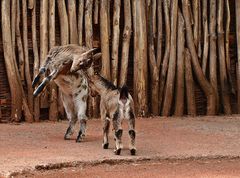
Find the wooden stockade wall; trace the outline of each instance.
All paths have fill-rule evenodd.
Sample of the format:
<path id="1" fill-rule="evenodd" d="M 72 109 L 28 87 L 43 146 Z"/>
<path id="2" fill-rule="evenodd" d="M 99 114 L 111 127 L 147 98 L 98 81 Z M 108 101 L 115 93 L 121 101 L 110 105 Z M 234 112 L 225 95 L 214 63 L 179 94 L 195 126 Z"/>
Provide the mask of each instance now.
<path id="1" fill-rule="evenodd" d="M 53 121 L 64 115 L 59 93 L 55 84 L 51 84 L 40 98 L 33 99 L 32 94 L 31 82 L 34 75 L 43 61 L 48 51 L 52 46 L 72 43 L 94 47 L 100 47 L 102 52 L 102 64 L 97 67 L 106 78 L 110 79 L 119 86 L 127 83 L 134 97 L 136 108 L 136 112 L 139 116 L 158 115 L 168 116 L 197 115 L 213 115 L 239 113 L 240 109 L 240 72 L 239 59 L 236 53 L 240 54 L 240 45 L 237 45 L 237 39 L 240 39 L 240 18 L 234 14 L 240 14 L 240 2 L 224 0 L 134 0 L 31 0 L 1 0 L 0 57 L 0 122 L 25 120 L 29 122 L 37 121 L 48 118 Z M 93 117 L 98 117 L 98 98 L 89 98 L 88 116 Z"/>

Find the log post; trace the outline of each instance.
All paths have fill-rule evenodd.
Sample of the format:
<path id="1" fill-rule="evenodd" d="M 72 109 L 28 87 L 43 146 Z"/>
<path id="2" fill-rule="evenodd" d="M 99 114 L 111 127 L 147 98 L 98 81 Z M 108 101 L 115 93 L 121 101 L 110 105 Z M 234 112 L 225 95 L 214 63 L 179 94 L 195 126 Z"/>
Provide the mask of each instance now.
<path id="1" fill-rule="evenodd" d="M 177 38 L 177 26 L 178 8 L 178 0 L 176 0 L 172 2 L 171 11 L 171 33 L 170 46 L 171 44 L 168 69 L 166 85 L 165 91 L 165 95 L 163 105 L 162 115 L 165 116 L 169 116 L 170 114 L 172 103 L 173 97 L 173 93 L 175 81 L 176 62 L 176 50 L 177 42 L 176 44 Z"/>
<path id="2" fill-rule="evenodd" d="M 151 2 L 150 0 L 150 2 L 148 5 L 148 16 L 147 14 L 148 20 L 147 19 L 148 26 L 148 46 L 149 62 L 151 78 L 151 89 L 152 87 L 151 94 L 151 113 L 154 115 L 158 115 L 159 113 L 158 91 L 159 87 L 159 68 L 157 64 L 155 53 L 154 38 L 154 27 L 153 29 L 154 23 L 154 19 L 153 21 L 154 15 L 153 16 L 154 11 L 154 7 L 155 5 L 153 1 Z"/>
<path id="3" fill-rule="evenodd" d="M 185 48 L 185 31 L 184 20 L 182 15 L 181 12 L 178 12 L 178 23 L 177 42 L 177 61 L 176 80 L 176 89 L 175 102 L 175 106 L 174 115 L 178 116 L 182 116 L 184 111 L 184 89 L 184 62 L 185 54 L 184 56 Z M 190 59 L 191 58 L 187 59 L 190 60 Z"/>
<path id="4" fill-rule="evenodd" d="M 112 49 L 111 64 L 112 78 L 113 84 L 116 85 L 118 84 L 118 58 L 119 52 L 118 54 L 119 48 L 119 40 L 120 26 L 119 28 L 120 22 L 120 14 L 121 4 L 121 0 L 116 0 L 114 1 L 113 16 L 113 32 L 112 45 Z M 131 14 L 128 18 L 128 19 L 131 18 Z"/>
<path id="5" fill-rule="evenodd" d="M 8 0 L 2 0 L 1 3 L 1 15 L 2 21 L 1 19 L 2 31 L 2 37 L 3 43 L 4 57 L 7 74 L 8 79 L 10 88 L 11 96 L 11 120 L 14 121 L 20 121 L 21 117 L 22 109 L 22 95 L 21 91 L 20 86 L 16 79 L 16 75 L 17 71 L 14 63 L 13 52 L 12 54 L 13 49 L 12 44 L 10 22 L 10 1 Z"/>
<path id="6" fill-rule="evenodd" d="M 70 40 L 69 40 L 71 44 L 78 44 L 78 34 L 77 25 L 76 8 L 76 0 L 70 0 L 66 1 L 68 2 L 68 14 L 69 28 Z"/>
<path id="7" fill-rule="evenodd" d="M 162 66 L 160 74 L 160 77 L 159 82 L 160 80 L 159 87 L 159 107 L 161 112 L 162 106 L 162 104 L 164 89 L 166 79 L 166 75 L 168 67 L 169 56 L 170 52 L 170 34 L 171 36 L 170 29 L 170 24 L 169 11 L 168 4 L 167 0 L 164 0 L 163 2 L 165 22 L 165 50 L 163 59 Z"/>
<path id="8" fill-rule="evenodd" d="M 188 4 L 188 0 L 182 0 L 183 14 L 185 21 L 186 27 L 186 31 L 187 37 L 186 35 L 187 41 L 187 45 L 190 51 L 191 55 L 191 59 L 194 71 L 197 79 L 207 98 L 207 115 L 214 115 L 216 112 L 216 95 L 213 88 L 209 82 L 207 80 L 204 75 L 199 63 L 197 54 L 196 49 L 194 46 L 193 36 L 190 22 Z"/>
<path id="9" fill-rule="evenodd" d="M 66 7 L 65 2 L 64 0 L 57 0 L 58 12 L 60 24 L 61 41 L 61 45 L 64 45 L 69 44 L 69 26 L 65 24 L 68 24 L 68 19 Z M 59 91 L 58 94 L 58 109 L 60 116 L 60 117 L 64 117 L 64 109 L 63 104 L 61 98 L 61 91 Z"/>
<path id="10" fill-rule="evenodd" d="M 210 0 L 210 20 L 209 24 L 210 42 L 209 66 L 209 74 L 211 85 L 213 86 L 215 94 L 216 94 L 216 110 L 218 113 L 219 107 L 219 99 L 217 83 L 217 53 L 216 42 L 217 38 L 216 33 L 216 0 Z"/>
<path id="11" fill-rule="evenodd" d="M 78 13 L 78 42 L 81 47 L 83 44 L 83 34 L 82 36 L 83 32 L 83 25 L 84 9 L 84 0 L 79 0 Z"/>
<path id="12" fill-rule="evenodd" d="M 131 4 L 129 0 L 125 0 L 124 3 L 124 28 L 122 40 L 123 40 L 122 49 L 121 67 L 120 74 L 119 82 L 119 86 L 123 86 L 127 81 L 127 76 L 129 53 L 129 49 L 131 36 L 132 28 L 131 11 Z"/>
<path id="13" fill-rule="evenodd" d="M 34 1 L 33 7 L 31 12 L 32 24 L 31 22 L 32 38 L 33 49 L 34 61 L 34 66 L 33 73 L 35 77 L 39 72 L 39 64 L 40 66 L 39 56 L 37 40 L 36 20 L 36 0 L 32 0 Z M 35 97 L 37 98 L 34 98 L 34 119 L 35 121 L 39 121 L 40 115 L 40 102 L 39 97 Z"/>
<path id="14" fill-rule="evenodd" d="M 48 52 L 48 14 L 48 0 L 42 0 L 40 3 L 40 66 L 42 65 L 45 60 L 45 58 Z M 40 99 L 41 104 L 41 108 L 47 108 L 49 107 L 48 98 L 48 93 L 46 89 L 45 91 L 42 95 Z"/>
<path id="15" fill-rule="evenodd" d="M 58 101 L 57 103 L 58 90 L 57 85 L 53 82 L 51 82 L 50 85 L 50 99 L 49 116 L 49 120 L 54 121 L 56 121 L 58 118 Z M 55 46 L 56 42 L 55 41 L 55 0 L 51 0 L 50 2 L 49 0 L 49 47 L 50 49 Z"/>
<path id="16" fill-rule="evenodd" d="M 98 24 L 99 19 L 98 21 L 99 17 L 99 0 L 94 0 L 94 18 L 93 16 L 94 20 L 94 24 Z"/>
<path id="17" fill-rule="evenodd" d="M 206 75 L 207 63 L 208 59 L 209 47 L 209 41 L 208 24 L 208 17 L 207 15 L 208 0 L 203 0 L 203 6 L 202 4 L 203 10 L 203 14 L 202 12 L 203 16 L 202 20 L 203 22 L 203 34 L 204 32 L 203 36 L 204 40 L 203 44 L 203 48 L 202 63 L 202 69 L 204 74 Z"/>
<path id="18" fill-rule="evenodd" d="M 240 1 L 235 1 L 235 5 L 236 17 L 236 29 L 237 45 L 237 55 L 238 55 L 236 67 L 237 75 L 237 94 L 238 110 L 239 115 L 240 113 L 240 15 L 239 17 L 240 11 Z"/>
<path id="19" fill-rule="evenodd" d="M 187 114 L 192 116 L 196 116 L 196 108 L 195 95 L 194 82 L 192 72 L 191 59 L 191 55 L 188 49 L 185 49 L 185 81 L 186 89 L 187 107 Z"/>
<path id="20" fill-rule="evenodd" d="M 225 115 L 226 114 L 231 114 L 231 109 L 229 93 L 229 87 L 227 77 L 226 67 L 225 54 L 224 36 L 223 23 L 223 8 L 224 4 L 223 0 L 219 0 L 218 3 L 217 23 L 218 41 L 219 64 L 220 74 L 221 93 L 222 102 Z"/>
<path id="21" fill-rule="evenodd" d="M 27 96 L 29 108 L 31 113 L 33 113 L 33 94 L 32 83 L 30 71 L 29 57 L 28 52 L 28 34 L 27 17 L 27 0 L 22 0 L 22 9 L 23 27 L 23 45 L 25 60 L 24 59 L 25 71 L 25 75 L 27 86 Z"/>
<path id="22" fill-rule="evenodd" d="M 102 58 L 102 68 L 101 72 L 103 76 L 109 80 L 111 79 L 110 72 L 110 60 L 109 43 L 109 34 L 108 9 L 108 0 L 100 0 L 100 37 L 101 42 Z"/>
<path id="23" fill-rule="evenodd" d="M 148 112 L 148 107 L 147 102 L 148 104 L 147 89 L 147 39 L 146 24 L 147 26 L 146 19 L 146 13 L 145 9 L 146 9 L 145 1 L 134 0 L 132 1 L 133 11 L 133 15 L 134 37 L 134 100 L 136 104 L 136 114 L 140 116 L 145 116 Z"/>

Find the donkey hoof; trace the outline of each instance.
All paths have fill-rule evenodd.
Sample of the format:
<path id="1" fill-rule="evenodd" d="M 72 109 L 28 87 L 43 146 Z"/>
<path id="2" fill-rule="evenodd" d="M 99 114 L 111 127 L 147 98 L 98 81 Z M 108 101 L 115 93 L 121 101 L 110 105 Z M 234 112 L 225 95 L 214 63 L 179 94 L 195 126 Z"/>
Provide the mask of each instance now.
<path id="1" fill-rule="evenodd" d="M 131 155 L 135 155 L 136 153 L 136 149 L 131 149 L 130 151 Z"/>
<path id="2" fill-rule="evenodd" d="M 82 142 L 84 139 L 85 135 L 81 134 L 83 135 L 78 135 L 77 139 L 76 140 L 77 143 Z"/>
<path id="3" fill-rule="evenodd" d="M 121 151 L 121 149 L 118 149 L 114 150 L 115 155 L 120 155 Z"/>
<path id="4" fill-rule="evenodd" d="M 69 135 L 65 135 L 64 138 L 64 140 L 70 140 L 70 136 Z"/>
<path id="5" fill-rule="evenodd" d="M 103 149 L 108 149 L 109 145 L 109 143 L 105 143 L 104 145 L 103 143 Z"/>

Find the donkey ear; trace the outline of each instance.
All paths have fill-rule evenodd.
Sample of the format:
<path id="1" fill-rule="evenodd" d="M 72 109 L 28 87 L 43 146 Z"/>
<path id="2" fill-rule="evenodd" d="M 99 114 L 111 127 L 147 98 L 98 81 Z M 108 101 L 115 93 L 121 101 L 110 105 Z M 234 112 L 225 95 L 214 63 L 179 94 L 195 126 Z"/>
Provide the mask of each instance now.
<path id="1" fill-rule="evenodd" d="M 71 67 L 70 72 L 75 72 L 80 69 L 79 67 L 84 63 L 84 59 L 81 57 L 76 58 L 76 56 L 73 60 L 72 66 Z"/>

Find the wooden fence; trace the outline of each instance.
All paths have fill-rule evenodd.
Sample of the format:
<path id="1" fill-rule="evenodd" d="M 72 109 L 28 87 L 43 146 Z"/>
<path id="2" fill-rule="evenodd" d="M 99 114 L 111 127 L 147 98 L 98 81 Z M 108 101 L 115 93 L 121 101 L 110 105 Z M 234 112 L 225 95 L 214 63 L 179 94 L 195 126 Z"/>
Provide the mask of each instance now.
<path id="1" fill-rule="evenodd" d="M 64 113 L 56 84 L 52 83 L 40 98 L 33 98 L 32 94 L 33 90 L 31 86 L 32 79 L 43 62 L 48 51 L 53 46 L 73 43 L 90 47 L 100 47 L 102 52 L 101 71 L 103 76 L 110 80 L 116 85 L 120 86 L 127 82 L 135 101 L 136 112 L 139 116 L 158 115 L 167 116 L 232 114 L 240 112 L 240 71 L 238 54 L 240 54 L 240 45 L 237 47 L 237 41 L 240 37 L 240 19 L 236 14 L 240 13 L 240 1 L 217 0 L 111 0 L 1 0 L 0 64 L 0 121 L 19 121 L 24 119 L 29 122 L 37 121 L 41 118 L 56 120 Z M 98 117 L 98 98 L 89 98 L 88 115 L 92 117 Z"/>

